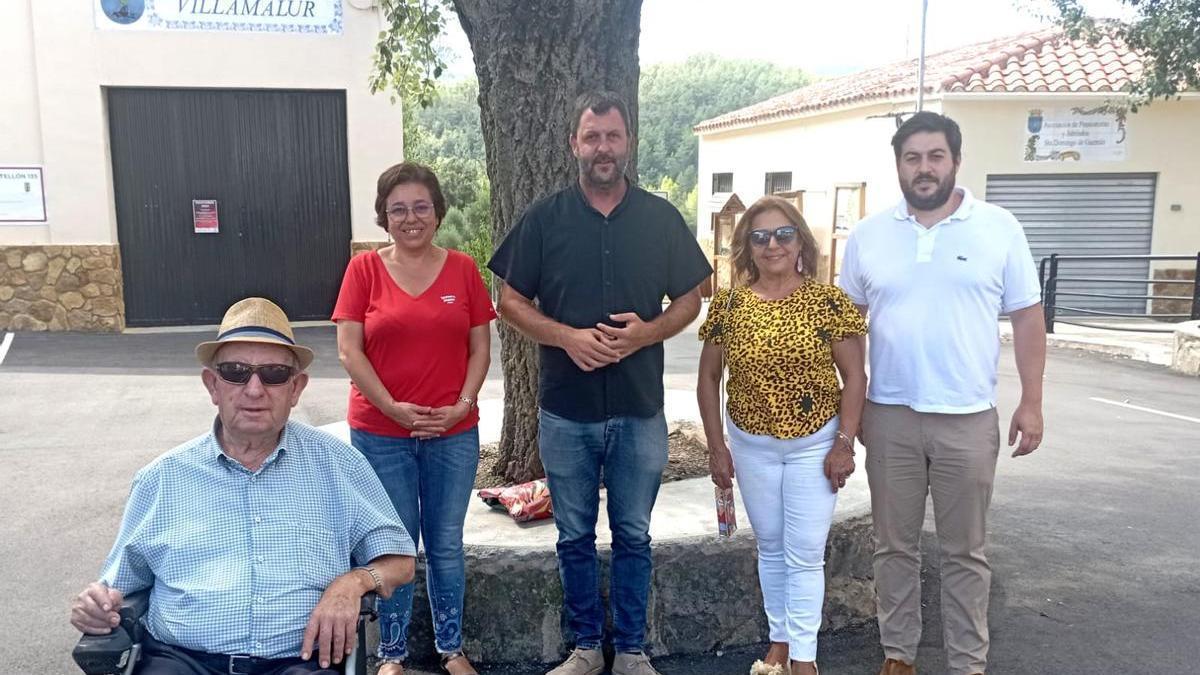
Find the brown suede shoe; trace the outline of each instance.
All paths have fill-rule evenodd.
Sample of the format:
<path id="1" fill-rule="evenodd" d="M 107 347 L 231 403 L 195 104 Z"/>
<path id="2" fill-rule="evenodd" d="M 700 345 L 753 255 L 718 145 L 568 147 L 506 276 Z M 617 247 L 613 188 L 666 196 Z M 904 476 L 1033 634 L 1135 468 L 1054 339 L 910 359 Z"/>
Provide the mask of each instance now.
<path id="1" fill-rule="evenodd" d="M 879 675 L 916 675 L 916 669 L 914 665 L 906 663 L 897 659 L 887 658 L 879 671 Z"/>

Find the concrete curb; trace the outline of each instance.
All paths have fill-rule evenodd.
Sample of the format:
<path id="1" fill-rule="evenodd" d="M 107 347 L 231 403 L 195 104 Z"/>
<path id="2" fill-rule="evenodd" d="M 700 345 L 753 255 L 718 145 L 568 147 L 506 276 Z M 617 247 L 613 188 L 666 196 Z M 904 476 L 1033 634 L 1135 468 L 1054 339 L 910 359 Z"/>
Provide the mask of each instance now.
<path id="1" fill-rule="evenodd" d="M 1178 324 L 1174 336 L 1174 345 L 1171 364 L 1172 370 L 1188 375 L 1200 376 L 1200 321 L 1192 321 Z"/>
<path id="2" fill-rule="evenodd" d="M 1169 348 L 1152 345 L 1128 344 L 1115 343 L 1111 339 L 1098 339 L 1087 336 L 1062 336 L 1050 333 L 1047 337 L 1047 347 L 1067 349 L 1165 366 L 1170 362 Z M 1012 343 L 1011 333 L 1001 333 L 1001 343 Z"/>
<path id="3" fill-rule="evenodd" d="M 682 537 L 653 543 L 654 568 L 647 631 L 649 650 L 656 656 L 699 653 L 764 642 L 769 637 L 758 584 L 755 542 L 752 534 L 743 530 L 729 540 L 722 540 L 713 535 Z M 464 622 L 465 650 L 478 663 L 546 663 L 561 659 L 570 645 L 563 637 L 566 627 L 555 553 L 553 549 L 466 546 L 468 581 Z M 872 538 L 870 516 L 858 511 L 834 521 L 827 546 L 827 588 L 822 631 L 835 630 L 863 623 L 875 617 L 871 569 Z M 412 661 L 421 662 L 435 659 L 423 564 L 418 565 L 413 617 L 408 640 Z M 608 588 L 611 547 L 601 546 L 601 588 Z M 379 639 L 378 624 L 373 624 L 367 637 L 373 653 Z"/>

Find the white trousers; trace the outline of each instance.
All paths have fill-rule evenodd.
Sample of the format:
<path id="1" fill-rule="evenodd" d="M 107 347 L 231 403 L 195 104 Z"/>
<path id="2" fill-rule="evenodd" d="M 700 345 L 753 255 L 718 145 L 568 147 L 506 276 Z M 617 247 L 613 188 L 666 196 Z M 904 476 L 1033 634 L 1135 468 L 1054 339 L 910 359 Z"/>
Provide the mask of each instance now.
<path id="1" fill-rule="evenodd" d="M 824 461 L 835 440 L 838 421 L 836 415 L 829 423 L 809 436 L 786 440 L 746 433 L 729 420 L 727 424 L 736 477 L 747 513 L 757 541 L 759 579 L 772 642 L 786 642 L 789 646 L 789 658 L 799 661 L 815 661 L 818 634 L 821 625 L 825 583 L 824 552 L 837 498 L 824 474 Z"/>

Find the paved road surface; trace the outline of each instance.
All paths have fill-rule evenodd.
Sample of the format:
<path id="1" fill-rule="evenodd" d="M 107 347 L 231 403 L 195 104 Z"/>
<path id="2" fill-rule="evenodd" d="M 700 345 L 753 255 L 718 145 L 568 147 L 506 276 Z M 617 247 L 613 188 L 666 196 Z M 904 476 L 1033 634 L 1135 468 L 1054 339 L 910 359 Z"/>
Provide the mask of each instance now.
<path id="1" fill-rule="evenodd" d="M 1052 352 L 1047 373 L 1045 446 L 1034 455 L 1017 461 L 1002 455 L 995 488 L 990 555 L 994 565 L 992 673 L 1063 675 L 1091 673 L 1190 674 L 1200 671 L 1200 442 L 1200 380 L 1174 375 L 1162 368 L 1068 352 Z M 196 334 L 143 334 L 100 336 L 19 334 L 0 368 L 0 557 L 0 596 L 6 603 L 0 618 L 0 674 L 57 674 L 75 672 L 66 655 L 76 636 L 65 622 L 68 600 L 95 574 L 114 536 L 132 474 L 155 455 L 205 430 L 213 414 L 189 356 Z M 347 382 L 337 365 L 331 328 L 302 328 L 299 340 L 316 345 L 319 364 L 295 417 L 318 425 L 343 417 Z M 820 658 L 823 674 L 874 673 L 880 657 L 871 626 L 823 639 Z M 663 675 L 739 675 L 758 652 L 742 649 L 717 657 L 658 659 Z M 919 657 L 924 673 L 944 672 L 937 607 L 936 558 L 929 540 L 926 632 Z M 696 352 L 695 338 L 686 332 L 668 346 L 668 381 L 683 382 Z M 1017 381 L 1008 347 L 1001 356 L 1001 414 L 1005 422 L 1015 403 Z M 536 668 L 484 669 L 485 675 L 523 675 L 543 672 Z M 1131 404 L 1177 417 L 1105 403 L 1095 399 Z"/>

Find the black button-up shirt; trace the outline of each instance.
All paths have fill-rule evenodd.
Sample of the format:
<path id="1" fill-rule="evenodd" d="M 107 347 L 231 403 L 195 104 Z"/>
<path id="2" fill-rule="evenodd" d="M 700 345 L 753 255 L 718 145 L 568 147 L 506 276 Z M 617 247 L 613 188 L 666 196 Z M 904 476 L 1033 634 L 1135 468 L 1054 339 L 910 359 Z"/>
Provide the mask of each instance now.
<path id="1" fill-rule="evenodd" d="M 691 291 L 713 270 L 679 213 L 669 202 L 630 184 L 621 203 L 606 217 L 589 204 L 577 183 L 531 205 L 497 250 L 487 266 L 523 297 L 537 300 L 541 311 L 549 318 L 574 328 L 588 328 L 602 322 L 614 325 L 608 315 L 634 311 L 645 322 L 661 315 L 664 297 L 675 299 Z M 598 421 L 617 416 L 650 417 L 663 407 L 664 352 L 661 342 L 642 349 L 615 363 L 587 373 L 578 368 L 562 348 L 540 346 L 540 404 L 546 411 L 575 421 Z"/>

